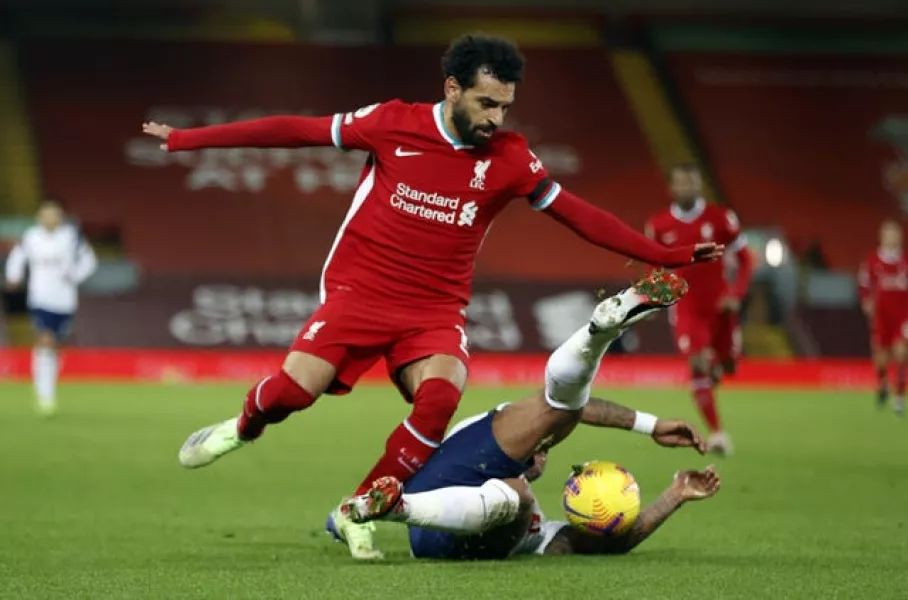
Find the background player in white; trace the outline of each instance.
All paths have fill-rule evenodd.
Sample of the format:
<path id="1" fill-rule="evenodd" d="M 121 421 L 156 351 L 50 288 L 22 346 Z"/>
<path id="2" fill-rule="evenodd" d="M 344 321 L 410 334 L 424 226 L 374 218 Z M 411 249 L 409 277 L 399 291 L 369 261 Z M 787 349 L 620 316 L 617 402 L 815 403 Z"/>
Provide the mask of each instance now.
<path id="1" fill-rule="evenodd" d="M 59 367 L 57 349 L 68 333 L 78 305 L 78 286 L 90 277 L 97 269 L 97 260 L 94 252 L 74 224 L 67 223 L 61 205 L 52 201 L 46 201 L 39 207 L 36 225 L 28 229 L 8 257 L 6 267 L 7 286 L 14 290 L 23 284 L 27 267 L 28 276 L 27 305 L 35 331 L 32 371 L 39 411 L 47 416 L 56 412 L 56 389 Z"/>

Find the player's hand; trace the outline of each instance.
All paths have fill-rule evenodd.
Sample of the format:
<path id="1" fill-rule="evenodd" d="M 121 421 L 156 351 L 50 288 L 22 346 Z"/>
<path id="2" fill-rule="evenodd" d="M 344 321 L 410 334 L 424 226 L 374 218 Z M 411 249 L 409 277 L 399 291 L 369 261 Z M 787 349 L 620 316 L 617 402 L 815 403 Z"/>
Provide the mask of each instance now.
<path id="1" fill-rule="evenodd" d="M 706 469 L 700 471 L 692 470 L 680 471 L 675 474 L 672 487 L 679 495 L 682 501 L 697 500 L 708 498 L 716 494 L 721 486 L 721 480 L 713 465 L 709 465 Z"/>
<path id="2" fill-rule="evenodd" d="M 873 304 L 871 300 L 867 299 L 867 300 L 863 301 L 861 306 L 864 313 L 867 318 L 870 319 L 873 317 Z"/>
<path id="3" fill-rule="evenodd" d="M 18 291 L 22 285 L 21 281 L 6 281 L 4 286 L 6 290 L 11 292 Z"/>
<path id="4" fill-rule="evenodd" d="M 659 419 L 656 423 L 652 436 L 656 443 L 662 446 L 669 447 L 691 447 L 698 451 L 702 456 L 707 452 L 707 445 L 693 426 L 686 422 L 678 420 L 665 420 Z"/>
<path id="5" fill-rule="evenodd" d="M 728 295 L 722 298 L 719 303 L 718 307 L 720 311 L 736 314 L 740 312 L 741 308 L 741 301 L 736 297 Z"/>
<path id="6" fill-rule="evenodd" d="M 143 133 L 156 137 L 165 141 L 166 142 L 159 147 L 163 150 L 168 150 L 167 141 L 174 128 L 164 124 L 160 124 L 153 122 L 147 122 L 142 125 Z"/>
<path id="7" fill-rule="evenodd" d="M 723 245 L 710 242 L 708 243 L 700 243 L 695 245 L 692 257 L 692 262 L 709 262 L 714 261 L 724 256 L 725 246 Z"/>

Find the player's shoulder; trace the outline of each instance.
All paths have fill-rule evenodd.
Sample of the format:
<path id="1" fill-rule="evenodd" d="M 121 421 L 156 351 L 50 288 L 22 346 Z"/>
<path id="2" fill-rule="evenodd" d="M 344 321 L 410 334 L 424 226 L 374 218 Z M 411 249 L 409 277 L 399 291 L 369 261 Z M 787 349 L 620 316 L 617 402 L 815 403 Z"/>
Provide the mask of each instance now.
<path id="1" fill-rule="evenodd" d="M 517 169 L 522 173 L 528 168 L 527 173 L 536 174 L 543 170 L 542 162 L 532 151 L 528 142 L 522 134 L 512 131 L 498 131 L 489 143 L 485 152 L 491 158 L 495 158 Z"/>
<path id="2" fill-rule="evenodd" d="M 28 244 L 33 243 L 40 238 L 40 227 L 37 225 L 31 225 L 24 231 L 21 237 L 21 244 Z"/>
<path id="3" fill-rule="evenodd" d="M 670 208 L 663 208 L 650 216 L 646 223 L 650 226 L 657 228 L 666 226 L 674 221 Z"/>
<path id="4" fill-rule="evenodd" d="M 489 144 L 489 150 L 498 155 L 508 158 L 525 155 L 530 152 L 529 143 L 523 135 L 515 131 L 499 130 L 492 138 Z"/>

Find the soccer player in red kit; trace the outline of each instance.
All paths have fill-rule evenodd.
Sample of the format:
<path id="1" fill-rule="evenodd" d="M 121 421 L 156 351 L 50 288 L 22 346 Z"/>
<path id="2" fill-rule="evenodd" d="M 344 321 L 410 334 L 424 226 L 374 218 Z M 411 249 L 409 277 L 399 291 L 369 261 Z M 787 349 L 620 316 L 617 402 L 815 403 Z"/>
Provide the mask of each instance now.
<path id="1" fill-rule="evenodd" d="M 887 220 L 881 225 L 879 235 L 879 248 L 867 257 L 860 269 L 858 279 L 862 308 L 869 320 L 874 364 L 879 381 L 878 396 L 878 406 L 884 407 L 889 397 L 888 369 L 891 360 L 897 364 L 895 412 L 903 415 L 906 386 L 906 361 L 908 357 L 908 289 L 908 261 L 902 250 L 902 227 L 894 220 Z"/>
<path id="2" fill-rule="evenodd" d="M 690 360 L 692 392 L 696 405 L 710 431 L 708 443 L 711 450 L 726 455 L 732 452 L 731 439 L 722 429 L 716 403 L 716 387 L 722 373 L 733 373 L 741 348 L 741 337 L 738 318 L 742 302 L 747 292 L 753 269 L 753 259 L 735 213 L 729 209 L 706 202 L 702 197 L 702 179 L 699 170 L 694 165 L 677 165 L 670 171 L 670 188 L 674 201 L 670 208 L 654 216 L 647 222 L 645 231 L 647 236 L 670 247 L 676 247 L 705 242 L 715 242 L 726 246 L 725 260 L 683 267 L 677 272 L 689 282 L 689 292 L 669 313 L 678 350 Z M 735 270 L 734 281 L 729 281 L 729 270 Z"/>
<path id="3" fill-rule="evenodd" d="M 360 184 L 326 260 L 321 283 L 322 304 L 302 328 L 280 370 L 256 383 L 248 392 L 240 417 L 196 431 L 181 448 L 180 461 L 186 467 L 200 467 L 260 436 L 264 428 L 312 405 L 322 393 L 347 393 L 370 367 L 384 357 L 391 377 L 413 408 L 410 414 L 387 440 L 385 452 L 356 493 L 361 495 L 377 477 L 391 475 L 405 480 L 422 466 L 441 441 L 466 384 L 468 354 L 464 313 L 470 298 L 475 259 L 491 223 L 513 198 L 527 198 L 531 207 L 565 225 L 593 244 L 654 265 L 675 266 L 717 259 L 724 249 L 715 243 L 668 248 L 647 239 L 610 214 L 574 196 L 550 178 L 521 135 L 500 130 L 522 76 L 523 58 L 514 45 L 497 37 L 466 36 L 454 42 L 443 57 L 444 100 L 436 104 L 413 104 L 395 100 L 325 117 L 278 116 L 186 130 L 146 122 L 142 130 L 165 140 L 164 149 L 174 151 L 219 147 L 290 147 L 325 146 L 369 152 Z M 335 509 L 328 525 L 346 542 L 355 558 L 376 558 L 382 555 L 373 545 L 371 528 L 354 524 Z M 668 281 L 654 277 L 657 286 Z"/>

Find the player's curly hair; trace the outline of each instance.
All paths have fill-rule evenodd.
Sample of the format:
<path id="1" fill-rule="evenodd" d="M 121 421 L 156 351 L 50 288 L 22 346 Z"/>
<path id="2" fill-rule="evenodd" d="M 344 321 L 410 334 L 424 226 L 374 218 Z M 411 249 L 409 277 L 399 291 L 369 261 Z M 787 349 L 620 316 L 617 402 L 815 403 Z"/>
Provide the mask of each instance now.
<path id="1" fill-rule="evenodd" d="M 454 40 L 442 58 L 441 64 L 445 78 L 453 76 L 465 90 L 474 86 L 477 74 L 481 68 L 503 83 L 518 83 L 522 81 L 523 75 L 524 58 L 514 43 L 500 37 L 482 34 L 468 34 Z"/>

